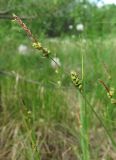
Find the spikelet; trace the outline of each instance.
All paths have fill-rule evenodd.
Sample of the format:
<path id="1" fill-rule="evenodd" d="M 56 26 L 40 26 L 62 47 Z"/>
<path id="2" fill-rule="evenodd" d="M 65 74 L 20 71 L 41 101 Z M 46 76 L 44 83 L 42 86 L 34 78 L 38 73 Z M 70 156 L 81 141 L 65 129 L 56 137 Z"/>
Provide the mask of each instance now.
<path id="1" fill-rule="evenodd" d="M 111 104 L 116 104 L 116 99 L 114 98 L 115 94 L 115 89 L 112 87 L 109 88 L 102 80 L 99 80 L 99 81 L 103 86 L 105 89 L 107 93 L 107 96 L 110 100 Z"/>
<path id="2" fill-rule="evenodd" d="M 39 42 L 35 43 L 35 42 L 31 45 L 36 49 L 41 50 L 42 48 L 41 43 Z"/>
<path id="3" fill-rule="evenodd" d="M 75 86 L 76 87 L 82 92 L 82 79 L 81 81 L 78 75 L 75 71 L 71 71 L 71 79 L 73 83 Z"/>
<path id="4" fill-rule="evenodd" d="M 41 50 L 44 57 L 49 58 L 50 56 L 50 51 L 46 48 L 43 47 L 39 41 L 38 43 L 38 41 L 32 33 L 31 31 L 26 25 L 20 18 L 21 17 L 16 16 L 18 15 L 13 14 L 13 21 L 16 21 L 27 34 L 29 38 L 30 36 L 30 38 L 32 41 L 32 46 L 36 49 Z"/>
<path id="5" fill-rule="evenodd" d="M 116 99 L 114 98 L 115 90 L 112 86 L 109 90 L 109 92 L 107 92 L 107 95 L 111 102 L 111 104 L 116 104 Z"/>
<path id="6" fill-rule="evenodd" d="M 110 99 L 114 96 L 115 90 L 112 86 L 109 90 L 109 92 L 107 92 L 108 99 L 109 97 Z"/>

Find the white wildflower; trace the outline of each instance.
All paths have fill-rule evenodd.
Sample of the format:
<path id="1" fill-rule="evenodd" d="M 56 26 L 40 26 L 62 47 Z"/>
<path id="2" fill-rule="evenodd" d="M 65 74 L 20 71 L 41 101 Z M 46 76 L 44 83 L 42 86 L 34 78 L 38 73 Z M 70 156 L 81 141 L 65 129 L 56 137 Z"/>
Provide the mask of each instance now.
<path id="1" fill-rule="evenodd" d="M 58 57 L 54 57 L 52 61 L 51 59 L 51 65 L 53 69 L 57 69 L 60 65 L 61 67 L 61 63 L 59 58 Z M 53 62 L 53 60 L 54 60 L 54 61 Z"/>
<path id="2" fill-rule="evenodd" d="M 105 4 L 101 1 L 100 0 L 97 4 L 98 9 L 99 8 L 102 8 L 104 5 Z"/>
<path id="3" fill-rule="evenodd" d="M 76 30 L 82 32 L 84 29 L 84 25 L 80 23 L 81 24 L 77 24 L 76 26 Z"/>
<path id="4" fill-rule="evenodd" d="M 26 53 L 27 55 L 28 47 L 26 45 L 22 44 L 20 46 L 19 44 L 18 50 L 19 54 L 25 55 Z"/>
<path id="5" fill-rule="evenodd" d="M 73 25 L 69 25 L 69 29 L 72 30 L 73 29 Z"/>

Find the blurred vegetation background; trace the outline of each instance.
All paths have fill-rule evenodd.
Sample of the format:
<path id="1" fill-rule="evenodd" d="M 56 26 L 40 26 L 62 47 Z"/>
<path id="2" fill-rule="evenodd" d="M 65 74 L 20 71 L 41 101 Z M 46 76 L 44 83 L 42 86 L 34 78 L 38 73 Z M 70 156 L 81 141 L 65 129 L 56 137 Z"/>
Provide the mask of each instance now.
<path id="1" fill-rule="evenodd" d="M 116 92 L 113 92 L 114 104 L 112 104 L 103 85 L 98 82 L 102 80 L 108 87 L 114 91 L 116 87 L 115 76 L 116 78 L 116 67 L 115 63 L 116 55 L 116 5 L 113 4 L 109 5 L 98 6 L 97 3 L 90 3 L 89 0 L 4 0 L 0 0 L 0 160 L 91 160 L 116 160 L 115 144 L 116 130 Z M 20 17 L 40 42 L 52 52 L 51 57 L 59 64 L 60 68 L 50 59 L 42 56 L 41 51 L 35 50 L 23 29 L 15 22 L 12 21 L 12 15 L 13 13 Z M 85 100 L 72 83 L 70 75 L 70 70 L 74 70 L 79 74 L 79 78 L 83 78 Z M 88 104 L 88 100 L 99 116 L 102 122 L 98 120 Z M 107 137 L 106 130 L 108 130 L 110 136 Z M 105 131 L 103 124 L 107 127 Z"/>
<path id="2" fill-rule="evenodd" d="M 25 0 L 18 1 L 16 0 L 0 0 L 0 18 L 1 26 L 4 25 L 4 29 L 10 30 L 13 27 L 11 23 L 7 17 L 11 17 L 13 12 L 14 13 L 21 17 L 23 17 L 29 22 L 30 26 L 37 35 L 45 34 L 46 36 L 51 37 L 56 37 L 66 35 L 74 35 L 78 36 L 79 33 L 78 33 L 76 29 L 76 25 L 80 23 L 84 25 L 84 32 L 83 34 L 88 37 L 103 36 L 112 33 L 116 31 L 116 6 L 112 4 L 113 5 L 105 5 L 102 7 L 97 7 L 96 3 L 91 3 L 87 0 L 49 0 L 51 1 L 45 0 L 28 0 L 28 2 Z M 2 35 L 3 31 L 2 33 L 3 28 L 0 29 L 0 34 Z M 7 20 L 4 19 L 6 18 Z"/>

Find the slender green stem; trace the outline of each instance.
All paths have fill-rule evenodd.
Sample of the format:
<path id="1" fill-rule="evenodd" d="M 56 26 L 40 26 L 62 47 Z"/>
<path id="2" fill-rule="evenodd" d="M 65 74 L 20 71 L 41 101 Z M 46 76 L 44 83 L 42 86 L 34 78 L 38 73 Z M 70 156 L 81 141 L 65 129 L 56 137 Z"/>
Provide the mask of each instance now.
<path id="1" fill-rule="evenodd" d="M 116 143 L 112 137 L 109 131 L 105 125 L 100 117 L 96 112 L 92 106 L 87 99 L 86 96 L 81 93 L 81 94 L 84 99 L 85 101 L 86 99 L 86 102 L 91 109 L 93 113 L 94 113 L 96 117 L 99 121 L 105 130 L 112 143 L 115 148 L 116 148 Z"/>
<path id="2" fill-rule="evenodd" d="M 83 104 L 82 102 L 81 100 L 80 106 L 80 125 L 81 123 L 80 128 L 81 143 L 82 152 L 83 154 L 82 155 L 82 159 L 85 160 L 89 160 L 90 159 L 89 156 L 90 158 L 89 147 L 88 132 L 88 121 L 87 114 L 86 109 L 87 111 L 86 106 L 87 108 L 86 104 L 86 100 Z M 79 98 L 81 99 L 81 97 Z"/>
<path id="3" fill-rule="evenodd" d="M 81 123 L 80 130 L 81 142 L 82 154 L 83 152 L 82 157 L 83 160 L 88 160 L 90 159 L 89 144 L 88 129 L 88 118 L 87 111 L 86 98 L 83 102 L 81 99 L 81 96 L 80 99 L 80 103 L 81 101 L 80 106 L 80 125 Z M 82 80 L 84 84 L 84 55 L 82 51 Z M 84 93 L 84 90 L 83 91 Z"/>

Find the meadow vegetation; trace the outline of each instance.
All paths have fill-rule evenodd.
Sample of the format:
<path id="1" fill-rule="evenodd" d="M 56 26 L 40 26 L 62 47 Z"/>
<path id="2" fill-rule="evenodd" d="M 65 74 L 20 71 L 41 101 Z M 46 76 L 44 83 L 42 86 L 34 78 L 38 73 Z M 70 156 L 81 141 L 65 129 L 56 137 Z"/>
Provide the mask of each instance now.
<path id="1" fill-rule="evenodd" d="M 0 19 L 2 25 L 0 25 L 0 112 L 0 160 L 86 160 L 116 160 L 116 155 L 116 96 L 114 91 L 113 95 L 108 98 L 109 91 L 112 87 L 115 91 L 116 85 L 115 79 L 116 75 L 115 66 L 116 52 L 116 42 L 115 35 L 116 31 L 115 27 L 116 19 L 113 15 L 116 11 L 116 6 L 112 5 L 107 7 L 99 8 L 85 1 L 75 6 L 73 0 L 49 1 L 45 0 L 46 6 L 40 0 L 36 1 L 29 0 L 28 4 L 24 1 L 9 0 L 8 3 L 0 1 L 1 5 L 0 10 L 8 10 L 8 15 L 12 16 L 11 12 L 15 12 L 20 18 L 25 16 L 29 18 L 23 20 L 41 44 L 51 51 L 51 57 L 59 63 L 59 67 L 49 58 L 43 57 L 41 52 L 33 48 L 31 40 L 27 36 L 23 29 L 17 24 L 8 19 Z M 72 82 L 70 74 L 72 70 L 76 71 L 82 81 L 83 88 L 82 93 Z M 84 25 L 83 31 L 78 31 L 75 26 L 79 23 Z M 70 24 L 74 27 L 69 27 Z M 73 6 L 74 10 L 72 11 Z"/>

